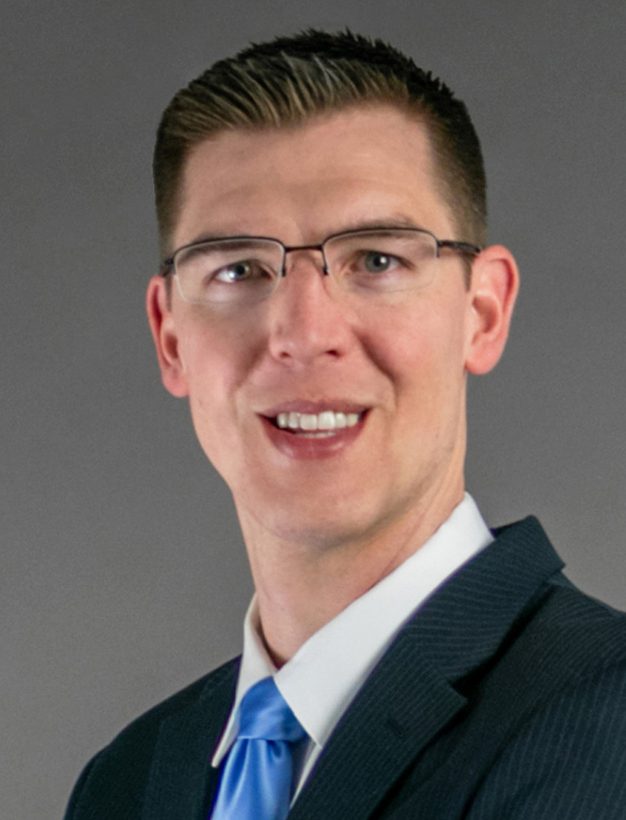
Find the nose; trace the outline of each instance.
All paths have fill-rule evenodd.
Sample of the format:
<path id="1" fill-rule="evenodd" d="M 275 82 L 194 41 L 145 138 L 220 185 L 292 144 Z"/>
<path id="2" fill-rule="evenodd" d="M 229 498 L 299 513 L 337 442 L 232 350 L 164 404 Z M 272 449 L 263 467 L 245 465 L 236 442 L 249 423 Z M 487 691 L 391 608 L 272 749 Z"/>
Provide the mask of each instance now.
<path id="1" fill-rule="evenodd" d="M 284 363 L 307 364 L 320 358 L 340 358 L 348 352 L 352 339 L 349 308 L 337 299 L 332 278 L 324 274 L 322 256 L 317 250 L 301 250 L 288 254 L 285 274 L 269 303 L 269 350 L 272 357 Z"/>

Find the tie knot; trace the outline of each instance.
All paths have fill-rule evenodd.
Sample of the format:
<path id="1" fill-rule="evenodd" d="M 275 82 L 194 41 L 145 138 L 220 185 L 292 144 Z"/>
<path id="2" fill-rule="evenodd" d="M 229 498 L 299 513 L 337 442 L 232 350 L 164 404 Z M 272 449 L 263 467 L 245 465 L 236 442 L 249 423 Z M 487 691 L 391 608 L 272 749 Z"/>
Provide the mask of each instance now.
<path id="1" fill-rule="evenodd" d="M 260 739 L 294 742 L 301 740 L 307 735 L 281 694 L 272 678 L 265 678 L 253 686 L 245 695 L 240 705 L 240 726 L 237 738 Z"/>

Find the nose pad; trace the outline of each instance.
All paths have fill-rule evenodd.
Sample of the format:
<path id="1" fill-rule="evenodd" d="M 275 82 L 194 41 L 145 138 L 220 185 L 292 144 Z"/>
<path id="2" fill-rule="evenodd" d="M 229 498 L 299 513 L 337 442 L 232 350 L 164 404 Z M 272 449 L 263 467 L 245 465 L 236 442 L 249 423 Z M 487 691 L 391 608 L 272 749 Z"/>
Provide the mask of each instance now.
<path id="1" fill-rule="evenodd" d="M 330 272 L 321 246 L 286 248 L 285 259 L 280 279 L 289 278 L 298 280 L 299 287 L 307 288 L 307 278 L 313 279 L 317 278 L 328 296 L 335 302 L 339 301 L 336 289 L 340 286 Z"/>
<path id="2" fill-rule="evenodd" d="M 297 266 L 299 257 L 308 258 L 311 264 L 317 271 L 321 271 L 325 276 L 329 275 L 325 257 L 323 252 L 321 246 L 300 247 L 286 248 L 285 253 L 281 278 L 285 278 L 289 272 Z M 320 265 L 318 261 L 317 255 L 319 255 Z M 293 260 L 291 264 L 289 260 Z"/>

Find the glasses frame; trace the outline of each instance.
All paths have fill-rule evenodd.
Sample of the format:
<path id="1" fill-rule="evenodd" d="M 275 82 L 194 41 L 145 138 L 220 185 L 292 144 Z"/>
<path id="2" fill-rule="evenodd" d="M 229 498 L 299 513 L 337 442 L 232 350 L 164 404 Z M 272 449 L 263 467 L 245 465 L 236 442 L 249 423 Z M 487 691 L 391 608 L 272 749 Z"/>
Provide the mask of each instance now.
<path id="1" fill-rule="evenodd" d="M 280 240 L 274 237 L 244 235 L 226 236 L 194 241 L 179 247 L 167 258 L 163 260 L 160 273 L 164 277 L 176 273 L 176 258 L 182 252 L 196 247 L 207 246 L 224 242 L 241 241 L 261 241 L 274 243 L 282 249 L 282 258 L 278 278 L 283 278 L 287 275 L 286 266 L 287 254 L 296 251 L 311 250 L 320 252 L 323 260 L 322 270 L 325 275 L 330 275 L 325 249 L 328 243 L 343 237 L 375 235 L 385 231 L 397 233 L 416 233 L 428 235 L 434 240 L 436 247 L 436 258 L 440 258 L 440 251 L 445 248 L 472 256 L 478 255 L 482 250 L 480 246 L 464 241 L 445 239 L 440 239 L 428 229 L 382 225 L 361 229 L 342 231 L 329 235 L 320 244 L 292 245 L 287 245 Z"/>

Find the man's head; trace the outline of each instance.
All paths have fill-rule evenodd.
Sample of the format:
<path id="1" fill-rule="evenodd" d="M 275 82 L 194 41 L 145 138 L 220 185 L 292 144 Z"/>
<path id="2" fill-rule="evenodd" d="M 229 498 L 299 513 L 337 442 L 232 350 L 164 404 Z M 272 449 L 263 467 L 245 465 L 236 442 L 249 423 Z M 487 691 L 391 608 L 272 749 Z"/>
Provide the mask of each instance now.
<path id="1" fill-rule="evenodd" d="M 174 204 L 163 211 L 165 254 L 177 257 L 148 287 L 148 312 L 165 387 L 174 395 L 188 398 L 197 435 L 208 457 L 232 490 L 248 546 L 268 535 L 294 543 L 337 545 L 375 540 L 427 517 L 437 527 L 460 499 L 463 489 L 466 375 L 491 370 L 503 350 L 517 288 L 517 270 L 509 252 L 496 245 L 471 256 L 471 277 L 466 277 L 468 260 L 457 241 L 475 239 L 459 232 L 463 216 L 442 180 L 442 157 L 434 142 L 432 120 L 385 98 L 324 109 L 286 124 L 252 127 L 249 123 L 193 130 L 184 150 L 169 155 Z M 349 247 L 334 272 L 326 269 L 320 249 L 331 236 L 377 227 L 373 241 Z M 399 228 L 444 240 L 426 257 L 389 238 Z M 280 276 L 262 240 L 275 248 L 291 248 Z M 157 158 L 167 144 L 162 127 Z M 192 278 L 194 298 L 182 285 Z M 449 93 L 440 91 L 454 111 Z M 165 286 L 174 277 L 178 287 Z"/>
<path id="2" fill-rule="evenodd" d="M 451 209 L 459 237 L 479 245 L 484 245 L 486 226 L 486 198 L 484 169 L 479 141 L 465 107 L 441 81 L 416 66 L 414 62 L 389 45 L 347 32 L 334 34 L 317 31 L 310 31 L 291 37 L 282 37 L 268 43 L 251 46 L 234 57 L 218 62 L 175 95 L 164 114 L 159 128 L 154 156 L 154 172 L 157 212 L 163 258 L 171 252 L 171 238 L 180 208 L 183 172 L 188 158 L 194 147 L 221 132 L 236 130 L 256 131 L 300 125 L 318 115 L 357 106 L 390 103 L 426 127 L 436 161 L 437 179 L 443 197 Z"/>

